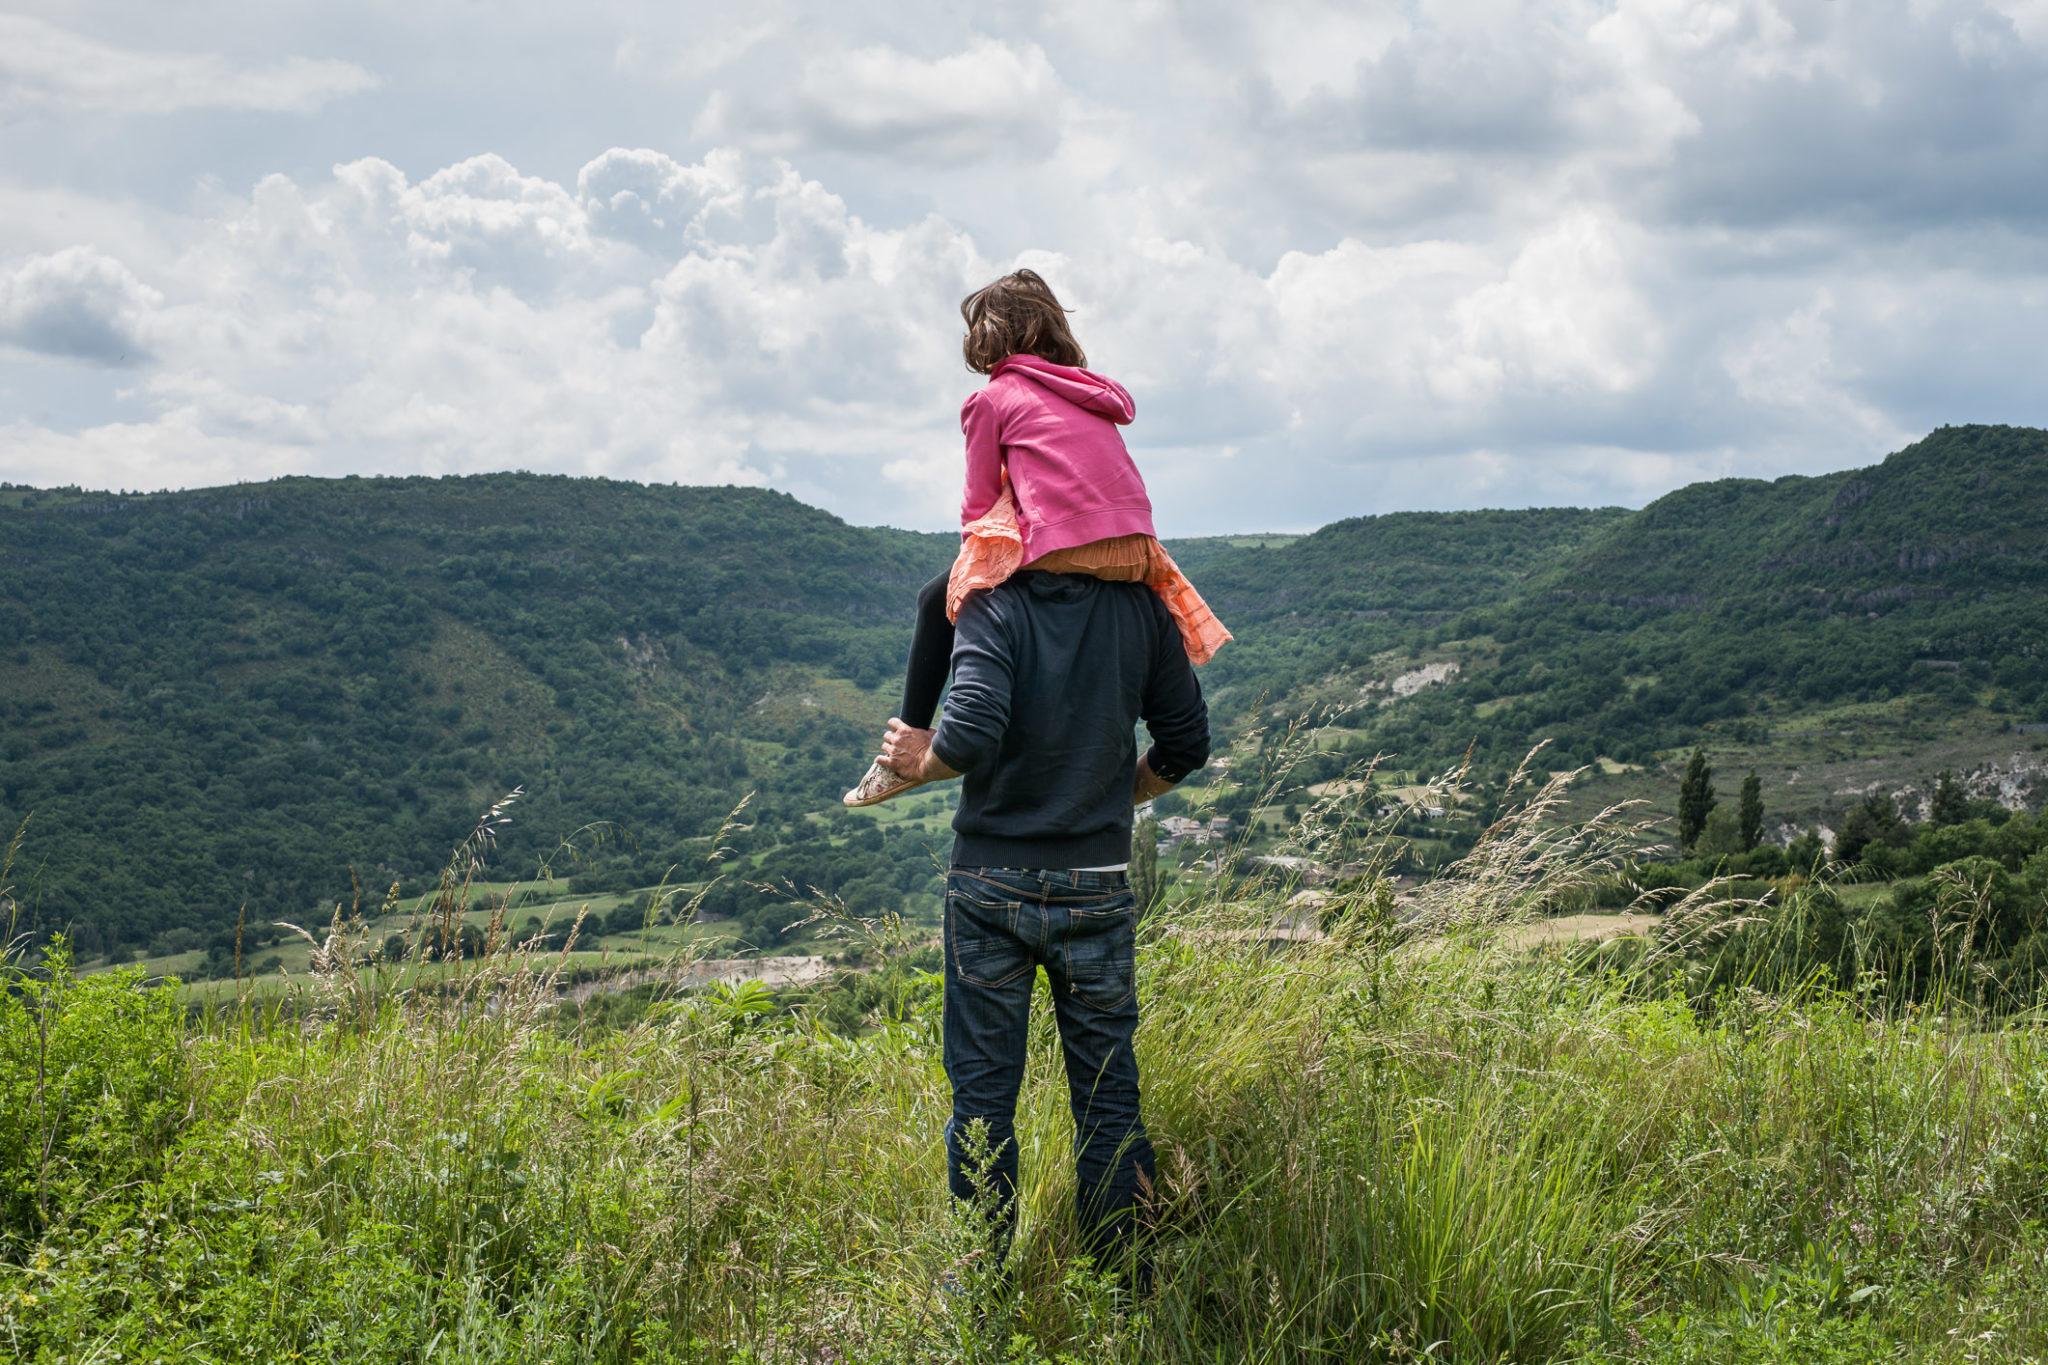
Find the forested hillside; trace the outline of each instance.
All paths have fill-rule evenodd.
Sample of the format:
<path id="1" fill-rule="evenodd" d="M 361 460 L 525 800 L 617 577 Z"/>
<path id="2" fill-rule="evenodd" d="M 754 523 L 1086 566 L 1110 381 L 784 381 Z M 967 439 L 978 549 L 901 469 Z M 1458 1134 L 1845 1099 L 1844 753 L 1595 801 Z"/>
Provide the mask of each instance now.
<path id="1" fill-rule="evenodd" d="M 527 790 L 502 843 L 506 865 L 527 868 L 587 821 L 614 821 L 638 871 L 694 859 L 677 842 L 708 832 L 745 792 L 758 792 L 748 819 L 768 830 L 829 802 L 858 773 L 890 702 L 871 688 L 896 674 L 915 588 L 947 558 L 947 538 L 851 527 L 783 495 L 749 489 L 656 487 L 561 477 L 502 475 L 457 479 L 309 479 L 145 497 L 14 491 L 0 493 L 0 820 L 10 831 L 33 811 L 26 849 L 41 923 L 85 925 L 101 941 L 139 941 L 171 925 L 218 930 L 246 902 L 256 922 L 350 894 L 351 868 L 376 898 L 391 879 L 427 876 L 485 806 L 516 785 Z"/>
<path id="2" fill-rule="evenodd" d="M 858 773 L 894 700 L 915 586 L 947 562 L 953 538 L 851 526 L 780 494 L 523 475 L 454 478 L 304 480 L 146 496 L 0 488 L 0 821 L 10 831 L 32 813 L 24 864 L 40 926 L 79 925 L 85 947 L 142 942 L 174 925 L 216 934 L 242 910 L 264 921 L 370 888 L 428 877 L 481 809 L 515 785 L 526 790 L 503 841 L 502 866 L 527 869 L 588 822 L 614 822 L 610 843 L 586 835 L 560 869 L 639 886 L 703 855 L 701 840 L 750 791 L 744 845 L 783 851 L 766 873 L 861 889 L 873 904 L 926 882 L 938 824 L 822 836 L 815 818 Z M 1660 763 L 1699 742 L 1785 777 L 1768 795 L 1774 818 L 1823 819 L 1876 783 L 1923 784 L 1935 767 L 1984 761 L 2022 725 L 2048 720 L 2048 433 L 2016 428 L 1947 428 L 1869 469 L 1824 477 L 1696 484 L 1644 508 L 1397 515 L 1341 521 L 1306 536 L 1174 542 L 1175 552 L 1239 636 L 1203 674 L 1221 723 L 1321 704 L 1344 708 L 1353 751 L 1386 749 L 1412 770 L 1473 757 L 1483 770 L 1503 768 L 1539 738 L 1553 739 L 1556 767 L 1599 759 L 1661 792 Z"/>
<path id="3" fill-rule="evenodd" d="M 1470 660 L 1460 683 L 1389 715 L 1376 737 L 1398 749 L 1476 740 L 1479 752 L 1505 758 L 1538 733 L 1555 739 L 1562 759 L 1587 764 L 1600 755 L 1640 764 L 1713 733 L 1753 742 L 1821 707 L 1916 702 L 1929 724 L 1968 712 L 1995 726 L 2048 719 L 2048 432 L 2014 428 L 1945 428 L 1873 468 L 1820 477 L 1721 481 L 1687 487 L 1615 522 L 1576 553 L 1554 561 L 1509 599 L 1474 607 L 1431 634 L 1431 644 L 1455 647 Z M 1902 720 L 1913 707 L 1895 704 L 1890 715 Z"/>
<path id="4" fill-rule="evenodd" d="M 1205 541 L 1174 545 L 1178 559 L 1240 638 L 1218 656 L 1207 677 L 1214 695 L 1290 689 L 1329 670 L 1369 664 L 1376 653 L 1423 638 L 1469 610 L 1517 598 L 1532 575 L 1549 569 L 1628 516 L 1624 510 L 1537 509 L 1533 510 L 1397 514 L 1340 521 L 1287 543 Z"/>

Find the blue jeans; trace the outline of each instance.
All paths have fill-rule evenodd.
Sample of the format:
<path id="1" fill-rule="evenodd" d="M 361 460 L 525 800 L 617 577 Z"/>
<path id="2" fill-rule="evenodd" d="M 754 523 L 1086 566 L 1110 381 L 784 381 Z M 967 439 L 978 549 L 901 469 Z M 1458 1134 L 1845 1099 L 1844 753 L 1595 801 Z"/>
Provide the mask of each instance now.
<path id="1" fill-rule="evenodd" d="M 1134 1251 L 1148 1216 L 1154 1157 L 1140 1114 L 1139 1076 L 1132 1041 L 1139 1019 L 1135 974 L 1135 906 L 1124 873 L 952 867 L 946 886 L 943 1058 L 955 1101 L 945 1132 L 951 1193 L 972 1202 L 978 1194 L 965 1138 L 973 1121 L 984 1123 L 990 1163 L 981 1186 L 1002 1249 L 1014 1224 L 1018 1160 L 1013 1119 L 1025 1067 L 1028 1009 L 1039 965 L 1047 971 L 1062 1047 L 1076 1132 L 1077 1214 L 1083 1249 L 1105 1268 Z"/>

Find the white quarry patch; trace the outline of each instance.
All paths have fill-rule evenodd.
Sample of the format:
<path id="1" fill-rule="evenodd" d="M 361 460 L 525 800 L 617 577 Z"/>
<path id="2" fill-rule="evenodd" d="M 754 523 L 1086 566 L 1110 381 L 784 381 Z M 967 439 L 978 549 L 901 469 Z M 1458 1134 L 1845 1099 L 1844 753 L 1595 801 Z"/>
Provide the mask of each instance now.
<path id="1" fill-rule="evenodd" d="M 1958 774 L 1965 794 L 1973 798 L 1993 797 L 2009 810 L 2020 811 L 2032 804 L 2036 788 L 2048 779 L 2048 762 L 2022 751 L 2015 751 L 2006 765 L 1995 762 Z M 1858 798 L 1886 791 L 1907 818 L 1922 822 L 1932 817 L 1932 789 L 1909 783 L 1892 786 L 1879 779 L 1862 786 L 1850 785 L 1833 790 L 1832 796 Z"/>
<path id="2" fill-rule="evenodd" d="M 1461 665 L 1454 661 L 1443 661 L 1424 665 L 1395 677 L 1391 683 L 1392 696 L 1382 699 L 1381 706 L 1390 705 L 1396 700 L 1414 695 L 1426 687 L 1445 683 L 1459 674 Z"/>
<path id="3" fill-rule="evenodd" d="M 2030 804 L 2034 789 L 2041 779 L 2048 778 L 2048 763 L 2022 752 L 2013 752 L 2009 767 L 1993 763 L 1984 770 L 1970 774 L 1965 786 L 1971 795 L 1993 794 L 2008 810 L 2021 811 Z"/>

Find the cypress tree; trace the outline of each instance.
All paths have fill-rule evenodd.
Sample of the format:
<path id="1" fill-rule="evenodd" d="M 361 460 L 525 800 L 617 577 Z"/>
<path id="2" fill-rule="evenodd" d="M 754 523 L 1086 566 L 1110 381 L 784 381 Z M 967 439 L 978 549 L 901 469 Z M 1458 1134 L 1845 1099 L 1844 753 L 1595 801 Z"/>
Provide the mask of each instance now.
<path id="1" fill-rule="evenodd" d="M 1932 823 L 1938 827 L 1962 823 L 1969 818 L 1969 801 L 1964 789 L 1952 771 L 1945 770 L 1939 774 L 1932 799 L 1930 817 Z"/>
<path id="2" fill-rule="evenodd" d="M 1762 838 L 1764 812 L 1761 794 L 1761 784 L 1757 772 L 1752 767 L 1741 785 L 1738 808 L 1738 826 L 1742 848 L 1744 852 L 1756 849 Z"/>
<path id="3" fill-rule="evenodd" d="M 1694 750 L 1688 762 L 1679 792 L 1679 830 L 1681 850 L 1689 851 L 1705 830 L 1709 816 L 1717 803 L 1712 783 L 1713 771 L 1701 746 Z"/>
<path id="4" fill-rule="evenodd" d="M 1157 857 L 1158 825 L 1148 812 L 1134 823 L 1133 837 L 1128 876 L 1137 913 L 1142 915 L 1151 909 L 1158 892 Z"/>

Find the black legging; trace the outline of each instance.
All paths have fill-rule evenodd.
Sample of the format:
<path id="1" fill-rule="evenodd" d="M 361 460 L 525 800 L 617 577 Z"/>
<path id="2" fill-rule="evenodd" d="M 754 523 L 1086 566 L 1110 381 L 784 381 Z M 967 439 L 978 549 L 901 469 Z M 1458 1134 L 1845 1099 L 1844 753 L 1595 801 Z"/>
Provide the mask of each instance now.
<path id="1" fill-rule="evenodd" d="M 924 586 L 918 594 L 916 619 L 899 716 L 907 724 L 916 728 L 930 728 L 949 677 L 955 631 L 945 609 L 950 573 L 942 573 Z"/>

